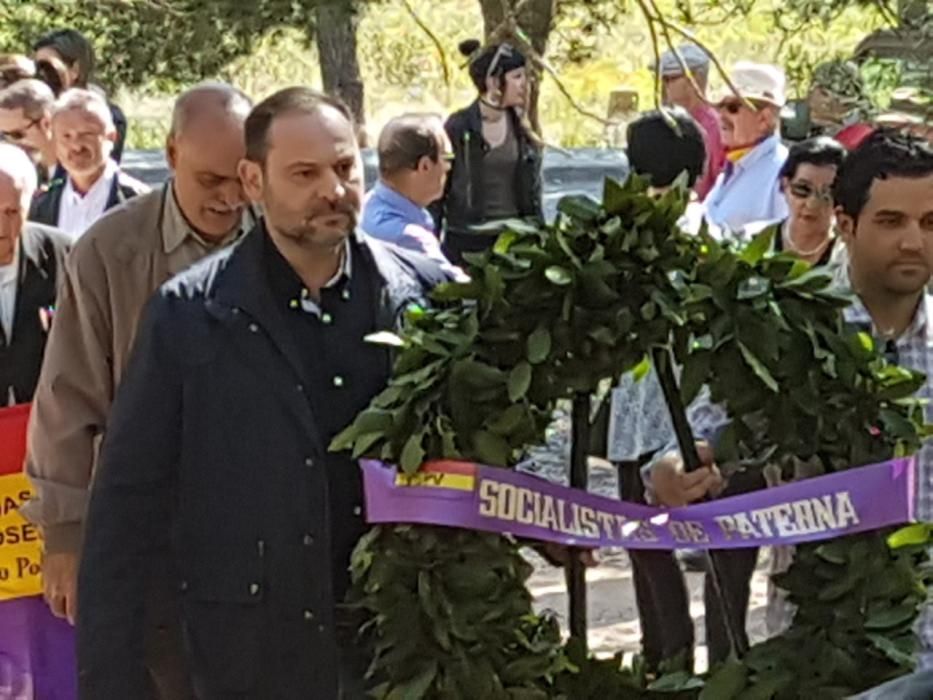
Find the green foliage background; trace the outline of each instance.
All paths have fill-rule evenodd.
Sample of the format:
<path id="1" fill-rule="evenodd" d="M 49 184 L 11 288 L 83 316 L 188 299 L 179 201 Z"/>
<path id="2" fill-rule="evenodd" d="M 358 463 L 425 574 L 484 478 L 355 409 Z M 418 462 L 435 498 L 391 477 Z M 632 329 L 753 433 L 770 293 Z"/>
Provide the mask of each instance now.
<path id="1" fill-rule="evenodd" d="M 162 146 L 173 91 L 206 76 L 228 79 L 258 98 L 295 81 L 320 85 L 316 52 L 307 39 L 313 35 L 313 0 L 25 0 L 5 0 L 0 5 L 0 50 L 23 51 L 43 30 L 72 24 L 94 39 L 101 57 L 98 75 L 101 83 L 115 91 L 130 120 L 130 146 L 145 148 Z M 361 3 L 359 32 L 361 69 L 366 86 L 369 128 L 374 134 L 390 116 L 409 109 L 429 109 L 445 113 L 467 103 L 474 95 L 455 46 L 465 38 L 482 36 L 480 5 L 474 0 L 410 0 L 411 7 L 443 44 L 451 71 L 451 85 L 445 85 L 441 60 L 431 40 L 417 25 L 401 0 L 370 0 Z M 859 40 L 886 21 L 872 3 L 795 1 L 799 8 L 822 19 L 797 28 L 787 3 L 780 0 L 743 1 L 733 0 L 663 0 L 657 4 L 665 14 L 689 23 L 726 66 L 738 59 L 770 60 L 786 65 L 795 91 L 805 90 L 813 66 L 820 61 L 849 54 Z M 646 24 L 630 0 L 564 0 L 559 13 L 547 56 L 579 103 L 597 114 L 606 114 L 610 91 L 624 86 L 637 89 L 643 109 L 652 105 L 653 79 L 647 67 L 653 55 Z M 548 78 L 544 80 L 540 112 L 546 141 L 563 146 L 604 145 L 609 136 L 601 124 L 578 114 Z"/>

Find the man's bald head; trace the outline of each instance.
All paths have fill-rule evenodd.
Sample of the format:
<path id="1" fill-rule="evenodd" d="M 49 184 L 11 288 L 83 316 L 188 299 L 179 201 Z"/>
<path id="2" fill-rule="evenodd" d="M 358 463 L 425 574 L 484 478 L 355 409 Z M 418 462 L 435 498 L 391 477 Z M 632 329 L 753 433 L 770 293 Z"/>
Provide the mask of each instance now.
<path id="1" fill-rule="evenodd" d="M 173 112 L 171 129 L 167 141 L 167 160 L 174 173 L 173 188 L 176 200 L 188 222 L 204 237 L 222 238 L 239 225 L 245 201 L 237 173 L 238 162 L 245 156 L 244 122 L 251 108 L 251 101 L 242 91 L 224 83 L 203 83 L 188 90 L 177 99 Z"/>
<path id="2" fill-rule="evenodd" d="M 0 265 L 9 265 L 13 260 L 17 243 L 27 216 L 31 200 L 36 187 L 37 178 L 35 166 L 23 150 L 10 144 L 0 143 Z"/>
<path id="3" fill-rule="evenodd" d="M 244 122 L 252 107 L 252 102 L 248 96 L 240 90 L 228 84 L 219 82 L 203 82 L 189 89 L 178 97 L 174 105 L 169 136 L 177 138 L 189 127 L 196 122 L 228 119 L 240 123 Z"/>

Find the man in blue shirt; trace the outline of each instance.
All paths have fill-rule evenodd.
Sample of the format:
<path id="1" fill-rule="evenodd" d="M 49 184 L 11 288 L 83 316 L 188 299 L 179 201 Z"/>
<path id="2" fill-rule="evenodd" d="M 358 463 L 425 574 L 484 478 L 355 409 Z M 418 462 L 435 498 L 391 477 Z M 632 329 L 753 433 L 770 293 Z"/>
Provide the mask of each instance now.
<path id="1" fill-rule="evenodd" d="M 785 77 L 782 69 L 769 65 L 741 62 L 736 64 L 730 76 L 738 94 L 729 90 L 718 102 L 724 144 L 727 150 L 725 167 L 704 202 L 707 222 L 726 235 L 741 233 L 747 225 L 763 221 L 774 222 L 785 219 L 788 214 L 786 201 L 779 187 L 779 174 L 788 153 L 779 136 L 780 111 L 785 105 Z"/>
<path id="2" fill-rule="evenodd" d="M 439 116 L 428 114 L 407 114 L 390 120 L 381 132 L 377 148 L 378 152 L 380 180 L 368 195 L 363 208 L 361 227 L 366 234 L 401 247 L 419 252 L 446 265 L 451 265 L 442 253 L 432 217 L 426 207 L 443 195 L 446 178 L 451 166 L 452 148 Z"/>

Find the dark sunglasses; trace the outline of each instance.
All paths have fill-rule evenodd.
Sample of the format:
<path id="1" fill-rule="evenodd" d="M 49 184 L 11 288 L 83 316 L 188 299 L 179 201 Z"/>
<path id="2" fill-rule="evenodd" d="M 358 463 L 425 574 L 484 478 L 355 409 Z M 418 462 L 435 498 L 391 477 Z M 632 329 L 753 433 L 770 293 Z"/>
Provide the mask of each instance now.
<path id="1" fill-rule="evenodd" d="M 819 203 L 830 205 L 833 203 L 833 196 L 830 188 L 818 190 L 808 183 L 798 182 L 794 183 L 792 182 L 788 187 L 789 192 L 797 199 L 805 200 L 811 198 L 815 198 Z"/>
<path id="2" fill-rule="evenodd" d="M 727 99 L 719 103 L 719 108 L 732 115 L 738 114 L 743 108 L 749 109 L 749 103 L 755 110 L 759 110 L 769 105 L 769 103 L 756 100 L 750 98 L 747 102 L 739 99 Z"/>
<path id="3" fill-rule="evenodd" d="M 38 124 L 41 120 L 41 118 L 37 118 L 29 121 L 27 125 L 23 128 L 9 131 L 0 132 L 0 134 L 6 139 L 13 141 L 20 141 L 24 138 L 29 129 Z"/>

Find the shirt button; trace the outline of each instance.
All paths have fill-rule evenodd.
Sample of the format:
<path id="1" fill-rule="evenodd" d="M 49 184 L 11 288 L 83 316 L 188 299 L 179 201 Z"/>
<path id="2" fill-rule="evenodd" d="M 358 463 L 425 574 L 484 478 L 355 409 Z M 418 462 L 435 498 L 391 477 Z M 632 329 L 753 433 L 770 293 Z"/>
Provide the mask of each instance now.
<path id="1" fill-rule="evenodd" d="M 308 534 L 306 534 L 303 538 L 303 545 L 307 547 L 311 547 L 314 543 L 314 539 L 312 535 Z"/>
<path id="2" fill-rule="evenodd" d="M 180 584 L 179 589 L 183 592 L 188 590 L 189 585 L 187 581 L 183 580 Z"/>
<path id="3" fill-rule="evenodd" d="M 311 457 L 306 457 L 304 461 L 305 466 L 310 467 L 314 466 L 314 461 Z"/>
<path id="4" fill-rule="evenodd" d="M 332 323 L 332 316 L 328 313 L 323 313 L 321 317 L 322 324 L 329 325 Z"/>
<path id="5" fill-rule="evenodd" d="M 299 300 L 295 299 L 291 299 L 289 303 L 289 307 L 293 309 L 297 309 L 298 308 L 300 304 Z"/>
<path id="6" fill-rule="evenodd" d="M 344 289 L 341 293 L 341 298 L 346 301 L 350 299 L 351 295 L 350 296 L 350 292 L 348 289 Z"/>
<path id="7" fill-rule="evenodd" d="M 254 596 L 258 595 L 261 589 L 260 585 L 257 583 L 252 583 L 249 587 L 249 593 Z"/>
<path id="8" fill-rule="evenodd" d="M 310 294 L 309 290 L 307 288 L 303 288 L 301 291 L 301 297 L 305 299 L 309 298 Z"/>
<path id="9" fill-rule="evenodd" d="M 253 333 L 258 333 L 259 329 L 258 325 L 254 323 L 250 323 L 248 327 L 249 331 Z"/>
<path id="10" fill-rule="evenodd" d="M 356 516 L 360 516 L 362 513 L 362 508 L 361 506 L 357 506 L 353 508 L 353 515 Z"/>
<path id="11" fill-rule="evenodd" d="M 333 379 L 333 386 L 339 388 L 344 387 L 344 380 L 342 376 L 336 375 Z"/>
<path id="12" fill-rule="evenodd" d="M 315 616 L 311 610 L 304 610 L 303 613 L 304 620 L 309 622 L 313 620 Z"/>
<path id="13" fill-rule="evenodd" d="M 302 393 L 304 392 L 304 388 L 302 384 L 301 385 L 300 383 L 295 386 L 297 392 Z"/>

